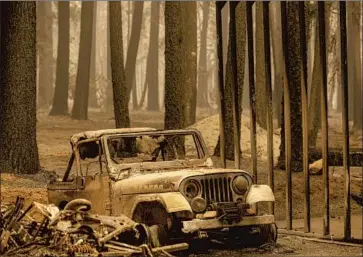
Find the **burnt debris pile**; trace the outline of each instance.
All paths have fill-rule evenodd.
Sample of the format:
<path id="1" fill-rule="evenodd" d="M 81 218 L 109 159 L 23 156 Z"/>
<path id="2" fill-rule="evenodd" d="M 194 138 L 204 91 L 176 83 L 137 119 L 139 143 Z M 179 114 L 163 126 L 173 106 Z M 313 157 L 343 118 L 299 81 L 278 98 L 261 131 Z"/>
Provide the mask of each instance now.
<path id="1" fill-rule="evenodd" d="M 119 216 L 107 216 L 94 214 L 90 212 L 91 208 L 91 204 L 88 200 L 82 199 L 76 199 L 68 203 L 62 211 L 54 205 L 46 205 L 36 202 L 32 202 L 28 207 L 24 208 L 24 198 L 17 197 L 15 204 L 7 205 L 1 205 L 0 222 L 0 254 L 5 256 L 24 255 L 37 257 L 40 256 L 103 256 L 107 257 L 120 256 L 171 256 L 170 252 L 174 252 L 188 249 L 188 244 L 184 243 L 164 246 L 157 246 L 155 237 L 149 227 L 143 224 L 137 223 L 123 215 Z"/>

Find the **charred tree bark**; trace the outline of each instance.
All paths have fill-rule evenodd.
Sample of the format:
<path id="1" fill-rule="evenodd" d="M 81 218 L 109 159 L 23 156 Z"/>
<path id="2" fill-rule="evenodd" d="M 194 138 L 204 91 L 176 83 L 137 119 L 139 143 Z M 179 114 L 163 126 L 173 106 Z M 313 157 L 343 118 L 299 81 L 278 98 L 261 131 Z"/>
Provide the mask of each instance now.
<path id="1" fill-rule="evenodd" d="M 225 81 L 224 93 L 225 99 L 225 117 L 224 132 L 225 130 L 225 153 L 226 159 L 234 160 L 234 140 L 233 121 L 233 117 L 232 104 L 233 106 L 232 83 L 233 83 L 231 74 L 232 72 L 231 55 L 231 51 L 230 42 L 228 42 L 228 48 Z M 237 53 L 237 79 L 239 90 L 238 89 L 239 105 L 239 113 L 242 114 L 242 104 L 245 66 L 246 44 L 246 29 L 245 2 L 240 2 L 236 8 L 236 35 L 237 43 L 236 41 Z M 217 144 L 214 150 L 214 155 L 219 156 L 220 152 L 220 138 L 218 138 Z M 240 133 L 240 130 L 237 131 Z"/>
<path id="2" fill-rule="evenodd" d="M 287 54 L 287 65 L 286 69 L 288 80 L 288 84 L 290 92 L 290 104 L 291 116 L 286 118 L 291 119 L 291 130 L 292 166 L 291 168 L 293 172 L 303 171 L 302 154 L 302 147 L 303 143 L 302 138 L 302 123 L 301 100 L 301 89 L 300 85 L 301 79 L 300 51 L 300 41 L 299 18 L 299 2 L 287 2 L 287 35 L 288 39 Z M 281 122 L 281 135 L 280 154 L 278 162 L 280 168 L 284 168 L 285 164 L 285 146 L 284 139 L 285 133 L 283 120 Z M 282 114 L 282 120 L 285 117 Z"/>
<path id="3" fill-rule="evenodd" d="M 223 70 L 226 71 L 226 65 L 228 57 L 227 58 L 228 52 L 228 47 L 229 29 L 229 4 L 225 4 L 224 8 L 222 10 L 222 28 L 223 46 L 223 58 L 224 62 L 223 65 Z"/>
<path id="4" fill-rule="evenodd" d="M 283 86 L 283 80 L 282 65 L 281 67 L 283 61 L 282 56 L 281 33 L 281 23 L 280 4 L 277 2 L 270 2 L 271 17 L 270 15 L 271 23 L 271 40 L 273 56 L 274 78 L 273 86 L 274 84 L 273 93 L 273 104 L 275 115 L 279 120 L 282 113 L 281 105 Z M 278 128 L 280 125 L 278 123 Z"/>
<path id="5" fill-rule="evenodd" d="M 321 113 L 320 109 L 321 99 L 320 94 L 321 96 L 321 85 L 322 81 L 320 51 L 320 42 L 318 34 L 319 29 L 319 25 L 317 21 L 315 29 L 316 33 L 314 51 L 314 62 L 312 76 L 312 82 L 309 97 L 309 111 L 308 109 L 309 117 L 308 125 L 309 129 L 309 134 L 308 138 L 309 142 L 309 146 L 312 147 L 316 145 L 317 138 L 318 132 L 321 127 Z"/>
<path id="6" fill-rule="evenodd" d="M 147 83 L 148 88 L 148 92 L 147 111 L 159 111 L 159 50 L 159 31 L 160 9 L 160 2 L 151 2 L 151 12 L 150 33 L 149 50 L 148 55 L 146 75 L 145 83 Z"/>
<path id="7" fill-rule="evenodd" d="M 144 1 L 136 1 L 132 4 L 134 4 L 134 10 L 132 18 L 132 28 L 130 37 L 129 46 L 127 50 L 127 56 L 125 68 L 125 71 L 127 75 L 127 82 L 129 86 L 128 93 L 127 103 L 125 103 L 129 104 L 130 94 L 133 89 L 136 94 L 136 83 L 134 83 L 135 74 L 136 66 L 136 62 L 139 45 L 142 25 Z M 137 99 L 134 99 L 136 95 L 135 95 L 133 99 L 133 106 L 137 108 Z"/>
<path id="8" fill-rule="evenodd" d="M 97 98 L 97 89 L 96 85 L 97 73 L 96 65 L 97 66 L 96 58 L 97 46 L 97 2 L 96 0 L 94 3 L 93 15 L 92 36 L 92 40 L 90 70 L 90 83 L 89 102 L 89 106 L 92 107 L 96 108 L 98 107 Z"/>
<path id="9" fill-rule="evenodd" d="M 209 107 L 208 100 L 208 78 L 207 55 L 207 39 L 208 25 L 209 17 L 210 3 L 207 1 L 203 3 L 203 19 L 200 40 L 199 62 L 198 69 L 198 87 L 197 94 L 198 98 L 197 102 L 199 107 Z"/>
<path id="10" fill-rule="evenodd" d="M 350 92 L 349 97 L 351 105 L 349 107 L 350 115 L 353 122 L 353 128 L 358 131 L 362 129 L 362 65 L 361 61 L 360 46 L 361 42 L 360 37 L 361 26 L 360 25 L 361 11 L 360 2 L 347 2 L 348 20 L 347 18 L 348 24 L 348 66 L 348 71 L 349 88 Z"/>
<path id="11" fill-rule="evenodd" d="M 335 76 L 336 76 L 335 80 L 336 86 L 336 95 L 335 99 L 336 103 L 336 108 L 335 110 L 340 113 L 342 111 L 341 98 L 342 100 L 341 92 L 342 94 L 341 85 L 341 69 L 339 69 L 339 65 L 341 64 L 341 48 L 340 44 L 341 40 L 340 29 L 339 23 L 340 25 L 340 14 L 335 17 L 337 25 L 335 29 L 335 40 L 336 38 L 335 48 L 332 50 L 335 51 L 335 57 L 337 65 L 336 72 Z M 335 8 L 335 10 L 339 9 L 339 2 L 337 2 L 335 6 L 335 2 L 333 5 Z M 333 18 L 334 17 L 333 15 L 335 14 L 332 14 Z"/>
<path id="12" fill-rule="evenodd" d="M 54 92 L 54 87 L 55 61 L 53 55 L 53 15 L 52 4 L 51 2 L 47 2 L 45 6 L 47 23 L 46 32 L 47 30 L 47 45 L 46 45 L 48 62 L 50 67 L 50 74 L 48 78 L 49 79 L 48 86 L 49 86 L 47 92 L 47 101 L 46 103 L 48 107 L 52 104 L 52 99 Z"/>
<path id="13" fill-rule="evenodd" d="M 184 50 L 184 60 L 182 64 L 184 65 L 184 83 L 182 84 L 185 88 L 186 99 L 185 106 L 185 126 L 188 127 L 196 122 L 196 111 L 197 89 L 197 24 L 196 1 L 189 1 L 187 2 L 183 2 L 182 15 L 182 26 L 184 37 L 183 45 L 182 46 Z"/>
<path id="14" fill-rule="evenodd" d="M 121 128 L 130 127 L 130 121 L 129 114 L 128 103 L 125 98 L 128 98 L 127 92 L 128 88 L 126 81 L 124 65 L 124 61 L 122 33 L 122 26 L 121 19 L 122 21 L 121 3 L 117 2 L 109 1 L 109 13 L 110 35 L 111 60 L 112 78 L 114 106 L 114 112 L 115 116 L 116 128 Z"/>
<path id="15" fill-rule="evenodd" d="M 28 173 L 36 173 L 39 169 L 39 161 L 38 150 L 36 140 L 36 2 L 24 1 L 16 1 L 12 2 L 0 2 L 1 18 L 0 71 L 0 122 L 1 126 L 0 133 L 0 172 Z"/>
<path id="16" fill-rule="evenodd" d="M 113 102 L 114 104 L 113 97 L 113 89 L 112 80 L 111 61 L 111 56 L 110 37 L 110 18 L 109 3 L 111 2 L 107 2 L 107 22 L 106 20 L 107 26 L 106 30 L 107 38 L 107 78 L 108 84 L 107 82 L 106 97 L 106 111 L 108 112 L 112 112 L 113 110 Z"/>
<path id="17" fill-rule="evenodd" d="M 337 92 L 336 99 L 337 103 L 336 107 L 336 111 L 340 113 L 341 111 L 342 113 L 342 105 L 341 101 L 342 97 L 342 93 L 341 82 L 342 84 L 341 77 L 341 70 L 338 70 L 337 75 Z M 335 50 L 337 54 L 337 61 L 339 65 L 341 62 L 341 55 L 338 53 L 341 53 L 341 46 L 340 44 L 341 40 L 341 36 L 339 31 L 337 34 L 337 41 Z M 339 15 L 337 19 L 338 19 L 337 23 L 340 24 L 340 18 Z M 338 25 L 338 30 L 340 30 L 340 28 Z"/>
<path id="18" fill-rule="evenodd" d="M 184 66 L 183 64 L 184 60 L 183 45 L 187 39 L 183 33 L 182 12 L 183 5 L 180 1 L 176 2 L 165 2 L 165 10 L 164 14 L 165 20 L 165 99 L 164 97 L 165 105 L 165 110 L 164 125 L 165 129 L 177 129 L 184 128 L 185 124 L 185 91 L 184 83 L 185 75 Z"/>
<path id="19" fill-rule="evenodd" d="M 257 122 L 262 128 L 267 129 L 267 119 L 266 121 L 267 114 L 267 102 L 265 86 L 265 68 L 264 43 L 263 12 L 263 2 L 256 2 L 255 5 L 256 9 L 255 14 L 256 20 L 255 39 L 256 37 L 255 44 L 256 44 L 255 51 L 256 58 L 255 65 L 255 79 L 256 87 L 255 85 L 256 93 L 256 116 Z"/>
<path id="20" fill-rule="evenodd" d="M 56 75 L 55 92 L 54 90 L 53 103 L 52 108 L 49 115 L 68 115 L 68 98 L 69 76 L 69 58 L 70 46 L 69 42 L 70 34 L 70 15 L 69 2 L 65 1 L 66 2 L 60 1 L 58 4 L 58 43 L 57 54 Z"/>
<path id="21" fill-rule="evenodd" d="M 52 15 L 51 4 L 53 3 L 47 2 L 38 2 L 37 7 L 37 47 L 39 62 L 38 90 L 38 99 L 37 103 L 38 107 L 45 107 L 51 105 L 51 98 L 53 94 L 53 49 L 52 26 Z"/>
<path id="22" fill-rule="evenodd" d="M 76 84 L 74 103 L 72 111 L 72 118 L 79 120 L 88 120 L 88 104 L 89 92 L 90 70 L 90 65 L 92 42 L 92 34 L 93 16 L 93 12 L 94 2 L 82 2 L 81 19 L 81 27 L 80 42 L 78 62 Z"/>
<path id="23" fill-rule="evenodd" d="M 356 101 L 357 97 L 356 96 L 356 89 L 360 86 L 359 75 L 360 64 L 356 62 L 359 60 L 360 53 L 360 48 L 359 44 L 360 40 L 359 23 L 359 2 L 347 2 L 347 38 L 348 56 L 348 83 L 349 87 L 348 91 L 349 97 L 349 120 L 355 124 L 354 120 L 356 111 L 359 105 Z"/>

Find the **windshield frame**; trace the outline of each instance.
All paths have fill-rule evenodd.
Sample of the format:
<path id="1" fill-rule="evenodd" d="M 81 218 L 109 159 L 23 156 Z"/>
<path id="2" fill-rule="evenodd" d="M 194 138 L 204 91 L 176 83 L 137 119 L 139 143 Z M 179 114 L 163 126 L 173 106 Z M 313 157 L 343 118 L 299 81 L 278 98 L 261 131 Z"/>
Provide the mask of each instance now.
<path id="1" fill-rule="evenodd" d="M 129 173 L 136 168 L 142 169 L 142 166 L 146 164 L 147 165 L 160 166 L 161 169 L 164 166 L 169 166 L 166 164 L 172 164 L 176 162 L 180 163 L 181 167 L 186 167 L 185 163 L 189 162 L 188 160 L 184 160 L 155 162 L 143 162 L 127 163 L 123 163 L 117 164 L 112 158 L 108 146 L 108 140 L 111 139 L 121 137 L 119 136 L 126 137 L 149 136 L 177 135 L 192 135 L 198 155 L 198 159 L 193 159 L 197 161 L 203 162 L 210 156 L 208 156 L 206 147 L 202 137 L 199 131 L 194 129 L 187 129 L 183 130 L 160 130 L 144 132 L 132 132 L 107 135 L 102 136 L 101 140 L 104 151 L 105 157 L 110 173 L 118 173 L 121 171 L 126 171 L 126 173 Z"/>

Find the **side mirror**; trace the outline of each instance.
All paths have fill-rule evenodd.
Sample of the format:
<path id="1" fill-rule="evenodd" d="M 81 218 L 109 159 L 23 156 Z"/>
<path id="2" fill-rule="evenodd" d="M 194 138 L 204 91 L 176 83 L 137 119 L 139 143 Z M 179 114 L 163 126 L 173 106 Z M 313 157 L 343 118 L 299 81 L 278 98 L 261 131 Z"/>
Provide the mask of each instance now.
<path id="1" fill-rule="evenodd" d="M 84 189 L 85 187 L 85 181 L 84 177 L 78 176 L 76 178 L 76 184 L 79 189 Z"/>

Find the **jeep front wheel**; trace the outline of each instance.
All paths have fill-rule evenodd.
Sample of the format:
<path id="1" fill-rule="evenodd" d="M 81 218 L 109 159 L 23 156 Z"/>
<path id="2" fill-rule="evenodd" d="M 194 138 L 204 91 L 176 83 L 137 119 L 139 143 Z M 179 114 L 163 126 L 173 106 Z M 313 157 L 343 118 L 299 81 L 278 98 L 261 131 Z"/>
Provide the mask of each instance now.
<path id="1" fill-rule="evenodd" d="M 241 228 L 235 228 L 231 229 L 229 237 L 234 243 L 238 243 L 245 247 L 258 247 L 263 245 L 269 243 L 275 244 L 277 240 L 277 227 L 275 223 L 271 223 L 273 224 L 268 224 L 252 226 L 248 226 Z"/>
<path id="2" fill-rule="evenodd" d="M 160 203 L 156 202 L 149 202 L 147 203 L 142 203 L 137 206 L 135 210 L 133 215 L 133 219 L 135 222 L 142 223 L 149 227 L 150 238 L 151 242 L 154 247 L 159 247 L 167 244 L 168 236 L 171 225 L 171 215 L 167 213 L 164 207 Z"/>

